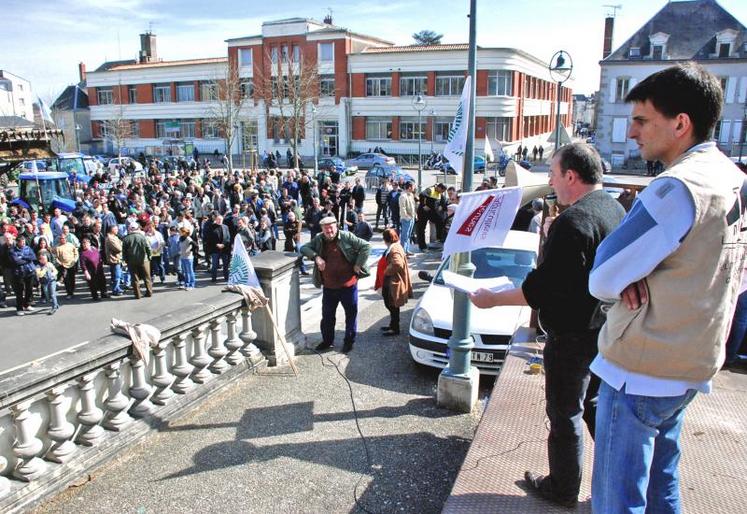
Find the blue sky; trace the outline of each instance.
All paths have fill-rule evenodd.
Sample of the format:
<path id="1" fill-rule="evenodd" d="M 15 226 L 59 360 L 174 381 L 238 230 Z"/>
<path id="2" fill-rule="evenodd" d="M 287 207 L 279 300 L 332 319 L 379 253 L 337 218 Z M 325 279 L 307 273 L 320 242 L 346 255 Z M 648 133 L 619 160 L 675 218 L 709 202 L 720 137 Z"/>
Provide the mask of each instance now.
<path id="1" fill-rule="evenodd" d="M 283 0 L 278 2 L 222 0 L 13 0 L 1 0 L 3 29 L 0 33 L 0 67 L 32 81 L 35 92 L 45 100 L 52 99 L 67 85 L 77 81 L 77 62 L 84 61 L 90 71 L 106 60 L 135 58 L 139 47 L 139 34 L 150 26 L 157 35 L 158 55 L 165 60 L 226 55 L 224 39 L 260 33 L 262 21 L 294 17 L 323 18 L 330 7 L 335 24 L 357 32 L 373 35 L 401 44 L 412 44 L 411 34 L 426 28 L 444 34 L 443 43 L 468 42 L 468 0 L 368 0 L 310 2 L 306 0 Z M 574 61 L 574 91 L 588 94 L 597 89 L 606 4 L 620 3 L 623 7 L 617 14 L 613 47 L 619 46 L 665 4 L 665 0 L 534 0 L 478 0 L 478 44 L 484 46 L 505 46 L 519 48 L 547 61 L 560 48 L 570 53 Z M 723 0 L 719 3 L 743 23 L 747 25 L 747 0 Z"/>

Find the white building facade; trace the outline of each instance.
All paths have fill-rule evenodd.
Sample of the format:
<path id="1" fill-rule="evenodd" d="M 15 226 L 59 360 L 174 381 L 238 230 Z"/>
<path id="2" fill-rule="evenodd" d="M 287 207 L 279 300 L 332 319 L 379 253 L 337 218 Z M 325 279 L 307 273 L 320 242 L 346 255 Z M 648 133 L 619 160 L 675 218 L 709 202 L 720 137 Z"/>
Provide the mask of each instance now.
<path id="1" fill-rule="evenodd" d="M 16 117 L 23 118 L 29 122 L 34 123 L 33 104 L 34 100 L 31 83 L 27 80 L 5 70 L 0 70 L 0 116 L 7 117 Z"/>

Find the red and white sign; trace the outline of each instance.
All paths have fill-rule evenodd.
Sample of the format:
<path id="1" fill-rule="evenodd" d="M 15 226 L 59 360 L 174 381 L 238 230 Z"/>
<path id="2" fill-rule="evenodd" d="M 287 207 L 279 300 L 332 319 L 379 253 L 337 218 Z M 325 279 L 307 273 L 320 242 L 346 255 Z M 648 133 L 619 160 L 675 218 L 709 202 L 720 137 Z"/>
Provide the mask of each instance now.
<path id="1" fill-rule="evenodd" d="M 444 245 L 443 252 L 444 256 L 486 247 L 498 246 L 502 245 L 512 225 L 521 202 L 522 194 L 522 187 L 511 187 L 501 189 L 471 192 L 462 194 L 453 219 L 450 230 Z"/>

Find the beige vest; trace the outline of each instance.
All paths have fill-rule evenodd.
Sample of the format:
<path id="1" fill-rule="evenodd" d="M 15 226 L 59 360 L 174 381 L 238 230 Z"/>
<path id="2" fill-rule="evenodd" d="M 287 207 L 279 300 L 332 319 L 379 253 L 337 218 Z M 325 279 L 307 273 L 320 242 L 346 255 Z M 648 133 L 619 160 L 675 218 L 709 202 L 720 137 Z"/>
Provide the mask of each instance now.
<path id="1" fill-rule="evenodd" d="M 725 357 L 725 345 L 740 287 L 740 280 L 745 258 L 744 239 L 741 231 L 744 220 L 740 193 L 745 177 L 713 144 L 682 155 L 662 176 L 680 180 L 691 193 L 695 203 L 695 217 L 693 226 L 678 249 L 659 264 L 646 279 L 649 292 L 649 302 L 633 312 L 621 301 L 616 302 L 609 311 L 599 337 L 599 349 L 605 359 L 629 371 L 655 377 L 691 381 L 705 381 L 715 376 Z M 657 188 L 656 179 L 648 187 Z"/>

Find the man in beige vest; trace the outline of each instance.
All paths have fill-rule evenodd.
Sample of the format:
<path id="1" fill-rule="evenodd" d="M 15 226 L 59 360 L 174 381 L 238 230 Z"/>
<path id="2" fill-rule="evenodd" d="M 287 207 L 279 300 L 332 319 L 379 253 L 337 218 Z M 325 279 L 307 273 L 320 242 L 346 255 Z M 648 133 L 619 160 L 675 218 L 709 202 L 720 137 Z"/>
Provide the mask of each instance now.
<path id="1" fill-rule="evenodd" d="M 743 175 L 709 138 L 722 109 L 723 95 L 718 79 L 693 62 L 661 70 L 642 81 L 625 97 L 633 106 L 629 137 L 637 142 L 643 159 L 663 162 L 667 169 L 639 195 L 622 224 L 599 246 L 589 284 L 591 294 L 612 304 L 599 336 L 599 354 L 590 369 L 602 379 L 597 410 L 592 497 L 593 512 L 640 512 L 675 513 L 681 511 L 678 477 L 679 441 L 685 409 L 697 392 L 709 393 L 712 379 L 725 359 L 724 345 L 738 294 L 745 253 L 742 232 L 746 187 Z"/>

